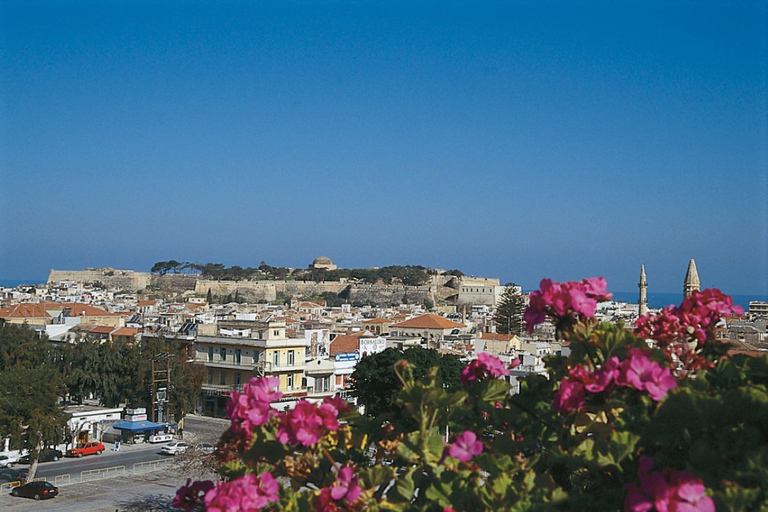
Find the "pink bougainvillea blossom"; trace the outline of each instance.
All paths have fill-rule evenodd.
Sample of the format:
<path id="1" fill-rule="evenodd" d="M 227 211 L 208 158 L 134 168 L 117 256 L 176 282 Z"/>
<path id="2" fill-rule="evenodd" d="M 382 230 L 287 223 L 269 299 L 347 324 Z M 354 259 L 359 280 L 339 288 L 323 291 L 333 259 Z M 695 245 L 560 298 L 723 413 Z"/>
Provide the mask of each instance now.
<path id="1" fill-rule="evenodd" d="M 666 468 L 661 472 L 650 472 L 654 461 L 649 457 L 642 455 L 638 472 L 639 482 L 626 485 L 627 493 L 624 503 L 624 512 L 715 512 L 714 501 L 706 495 L 706 489 L 702 481 L 688 472 L 682 472 Z"/>
<path id="2" fill-rule="evenodd" d="M 254 427 L 268 423 L 274 413 L 269 403 L 276 401 L 282 397 L 282 393 L 276 390 L 279 385 L 279 379 L 275 377 L 261 378 L 256 377 L 243 386 L 243 392 L 233 391 L 226 405 L 227 414 L 232 423 L 232 430 L 237 431 L 244 430 L 250 433 Z"/>
<path id="3" fill-rule="evenodd" d="M 449 447 L 448 451 L 449 455 L 463 462 L 469 462 L 474 456 L 483 452 L 483 446 L 482 442 L 478 441 L 475 433 L 468 430 L 458 436 L 454 442 Z"/>
<path id="4" fill-rule="evenodd" d="M 662 366 L 657 362 L 650 359 L 650 351 L 632 347 L 628 352 L 629 357 L 622 362 L 615 382 L 619 385 L 631 387 L 639 390 L 648 392 L 653 400 L 660 401 L 669 390 L 677 387 L 677 382 L 670 369 Z"/>
<path id="5" fill-rule="evenodd" d="M 258 476 L 249 474 L 228 482 L 222 482 L 206 493 L 205 498 L 206 512 L 254 511 L 258 511 L 272 502 L 279 500 L 279 485 L 276 479 L 267 471 Z"/>
<path id="6" fill-rule="evenodd" d="M 648 393 L 653 400 L 658 401 L 664 398 L 669 390 L 677 387 L 677 382 L 670 369 L 650 359 L 651 351 L 638 348 L 633 348 L 628 351 L 628 357 L 620 362 L 616 356 L 612 357 L 601 366 L 593 370 L 583 365 L 577 365 L 570 369 L 568 376 L 561 381 L 559 389 L 553 394 L 553 408 L 558 411 L 566 413 L 580 409 L 584 406 L 587 392 L 596 394 L 611 390 L 614 386 L 630 387 Z"/>
<path id="7" fill-rule="evenodd" d="M 566 378 L 561 381 L 559 389 L 553 394 L 553 408 L 557 411 L 565 413 L 581 409 L 585 402 L 585 388 L 581 381 L 571 380 Z"/>
<path id="8" fill-rule="evenodd" d="M 662 347 L 683 340 L 695 340 L 701 343 L 706 343 L 707 335 L 714 327 L 721 318 L 733 315 L 743 315 L 743 308 L 733 304 L 732 298 L 724 294 L 717 289 L 706 289 L 702 291 L 694 291 L 689 297 L 685 298 L 679 307 L 671 306 L 664 308 L 656 315 L 649 314 L 639 318 L 635 325 L 635 332 L 638 336 L 656 340 Z"/>
<path id="9" fill-rule="evenodd" d="M 172 506 L 180 509 L 186 512 L 192 512 L 201 506 L 204 502 L 204 498 L 207 492 L 214 488 L 215 484 L 211 481 L 199 481 L 191 482 L 191 479 L 188 479 L 186 485 L 179 488 L 172 502 Z"/>
<path id="10" fill-rule="evenodd" d="M 531 293 L 528 307 L 524 314 L 524 318 L 528 332 L 532 332 L 535 326 L 545 321 L 548 314 L 558 323 L 563 321 L 574 322 L 577 316 L 581 318 L 593 318 L 597 302 L 611 299 L 612 295 L 607 292 L 607 282 L 601 277 L 585 279 L 581 281 L 558 283 L 546 278 L 541 281 L 539 290 Z"/>
<path id="11" fill-rule="evenodd" d="M 359 485 L 359 477 L 354 472 L 354 468 L 345 465 L 338 473 L 337 480 L 331 488 L 331 497 L 337 501 L 344 499 L 350 503 L 355 502 L 359 497 L 362 491 L 361 487 Z"/>
<path id="12" fill-rule="evenodd" d="M 479 380 L 509 375 L 509 370 L 499 358 L 481 351 L 475 360 L 471 361 L 462 371 L 460 377 L 460 383 L 465 384 Z"/>
<path id="13" fill-rule="evenodd" d="M 314 501 L 314 509 L 318 512 L 336 512 L 342 510 L 350 510 L 362 493 L 362 489 L 359 484 L 359 477 L 354 473 L 354 469 L 348 465 L 339 470 L 336 481 L 332 486 L 328 487 L 322 488 Z"/>
<path id="14" fill-rule="evenodd" d="M 340 410 L 348 410 L 349 406 L 342 400 L 328 398 L 318 406 L 305 400 L 298 402 L 294 409 L 284 412 L 280 417 L 276 439 L 285 444 L 300 444 L 304 446 L 312 446 L 323 436 L 326 431 L 334 431 L 338 429 L 339 423 L 337 418 Z"/>

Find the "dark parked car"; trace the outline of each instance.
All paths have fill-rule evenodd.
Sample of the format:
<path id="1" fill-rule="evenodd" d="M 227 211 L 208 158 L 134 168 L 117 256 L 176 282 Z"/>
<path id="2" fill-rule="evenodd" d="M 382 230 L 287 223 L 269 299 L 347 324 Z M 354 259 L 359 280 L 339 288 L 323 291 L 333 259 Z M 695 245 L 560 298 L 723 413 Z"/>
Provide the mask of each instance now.
<path id="1" fill-rule="evenodd" d="M 42 462 L 57 461 L 63 457 L 63 453 L 59 450 L 45 450 L 39 454 L 38 462 Z M 30 464 L 31 460 L 30 455 L 26 455 L 21 457 L 18 462 L 22 464 Z"/>
<path id="2" fill-rule="evenodd" d="M 11 496 L 21 496 L 35 499 L 36 500 L 51 498 L 55 497 L 59 492 L 57 487 L 50 483 L 45 481 L 34 481 L 18 487 L 13 488 L 11 492 Z"/>

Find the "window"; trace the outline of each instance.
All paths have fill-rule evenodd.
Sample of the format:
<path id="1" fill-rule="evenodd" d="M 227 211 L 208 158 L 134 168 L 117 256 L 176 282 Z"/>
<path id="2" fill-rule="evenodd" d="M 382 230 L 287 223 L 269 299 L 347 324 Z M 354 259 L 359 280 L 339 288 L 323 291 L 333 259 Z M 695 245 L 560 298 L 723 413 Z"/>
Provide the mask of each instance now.
<path id="1" fill-rule="evenodd" d="M 294 350 L 289 350 L 288 353 L 288 364 L 289 366 L 293 366 L 295 363 L 295 355 Z"/>
<path id="2" fill-rule="evenodd" d="M 208 349 L 208 361 L 213 361 L 214 355 L 214 350 L 213 346 L 209 346 Z"/>
<path id="3" fill-rule="evenodd" d="M 226 385 L 226 372 L 222 371 L 221 370 L 220 375 L 219 384 L 222 385 Z"/>
<path id="4" fill-rule="evenodd" d="M 234 353 L 234 360 L 235 364 L 240 365 L 241 363 L 242 354 L 242 350 L 240 349 L 236 349 Z"/>
<path id="5" fill-rule="evenodd" d="M 273 354 L 273 365 L 276 367 L 280 366 L 279 365 L 279 353 L 278 351 L 274 351 Z"/>
<path id="6" fill-rule="evenodd" d="M 213 370 L 209 370 L 208 372 L 208 376 L 207 383 L 210 385 L 212 385 L 213 379 Z"/>
<path id="7" fill-rule="evenodd" d="M 234 383 L 237 387 L 238 386 L 241 384 L 241 374 L 239 373 L 235 373 L 234 379 Z"/>
<path id="8" fill-rule="evenodd" d="M 226 348 L 221 348 L 220 351 L 220 361 L 226 361 Z"/>
<path id="9" fill-rule="evenodd" d="M 279 336 L 279 330 L 273 330 L 273 335 L 275 336 Z"/>
<path id="10" fill-rule="evenodd" d="M 293 384 L 294 380 L 292 373 L 287 376 L 287 389 L 289 389 L 289 390 L 293 388 Z"/>

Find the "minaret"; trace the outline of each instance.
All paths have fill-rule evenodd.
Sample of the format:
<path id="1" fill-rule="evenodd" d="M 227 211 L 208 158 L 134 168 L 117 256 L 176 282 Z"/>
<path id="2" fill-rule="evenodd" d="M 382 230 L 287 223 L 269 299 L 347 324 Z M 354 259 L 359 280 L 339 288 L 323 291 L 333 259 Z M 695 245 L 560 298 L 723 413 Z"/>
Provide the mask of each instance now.
<path id="1" fill-rule="evenodd" d="M 700 291 L 700 282 L 696 266 L 694 259 L 691 259 L 689 263 L 685 279 L 684 286 L 684 298 L 689 297 L 693 291 Z"/>
<path id="2" fill-rule="evenodd" d="M 639 316 L 643 316 L 648 313 L 647 296 L 647 284 L 645 271 L 643 263 L 641 265 L 640 280 L 638 285 L 639 289 L 639 299 L 638 303 L 639 307 Z"/>

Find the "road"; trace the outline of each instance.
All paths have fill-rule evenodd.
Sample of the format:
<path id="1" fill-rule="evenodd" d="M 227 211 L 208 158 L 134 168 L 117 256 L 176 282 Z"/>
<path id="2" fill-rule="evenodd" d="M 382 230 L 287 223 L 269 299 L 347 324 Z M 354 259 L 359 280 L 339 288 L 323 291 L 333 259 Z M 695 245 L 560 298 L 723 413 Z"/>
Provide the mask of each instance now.
<path id="1" fill-rule="evenodd" d="M 131 471 L 133 464 L 172 457 L 159 454 L 160 448 L 164 443 L 148 444 L 130 445 L 122 444 L 119 452 L 112 451 L 112 445 L 106 445 L 107 450 L 100 455 L 93 455 L 76 458 L 65 457 L 58 461 L 39 464 L 36 477 L 45 478 L 49 481 L 53 482 L 56 476 L 69 474 L 72 479 L 79 478 L 82 471 L 107 468 L 118 466 L 125 466 L 126 471 Z M 216 443 L 221 435 L 229 426 L 229 421 L 192 415 L 188 415 L 185 419 L 185 434 L 184 441 L 193 444 L 204 442 Z M 14 469 L 19 470 L 27 469 L 28 465 L 17 464 Z"/>
<path id="2" fill-rule="evenodd" d="M 70 474 L 72 478 L 78 477 L 82 471 L 119 466 L 125 466 L 126 470 L 130 471 L 135 463 L 166 458 L 170 456 L 159 455 L 160 448 L 164 443 L 153 445 L 122 445 L 119 452 L 111 451 L 111 445 L 107 445 L 107 451 L 99 455 L 92 455 L 79 458 L 72 458 L 66 457 L 58 461 L 39 464 L 36 477 L 43 477 L 52 482 L 55 476 L 66 474 Z M 19 468 L 24 467 L 19 464 Z"/>
<path id="3" fill-rule="evenodd" d="M 163 467 L 161 471 L 133 474 L 133 464 L 160 459 L 178 461 L 172 457 L 159 455 L 160 444 L 146 445 L 123 445 L 120 452 L 111 451 L 112 446 L 107 444 L 107 451 L 100 455 L 85 456 L 79 459 L 65 458 L 59 461 L 39 464 L 37 476 L 54 482 L 56 476 L 70 474 L 69 482 L 59 486 L 61 495 L 53 499 L 39 502 L 29 499 L 11 497 L 6 491 L 0 494 L 0 510 L 26 511 L 39 510 L 49 510 L 53 512 L 112 512 L 116 510 L 123 512 L 163 512 L 175 510 L 170 504 L 175 492 L 190 476 L 194 479 L 217 479 L 215 474 L 188 474 L 189 468 L 179 464 Z M 192 445 L 202 442 L 216 443 L 222 432 L 228 428 L 229 421 L 189 415 L 185 420 L 184 440 Z M 103 469 L 116 466 L 125 466 L 125 476 L 80 482 L 81 471 Z M 17 465 L 16 469 L 26 469 L 26 465 Z"/>

